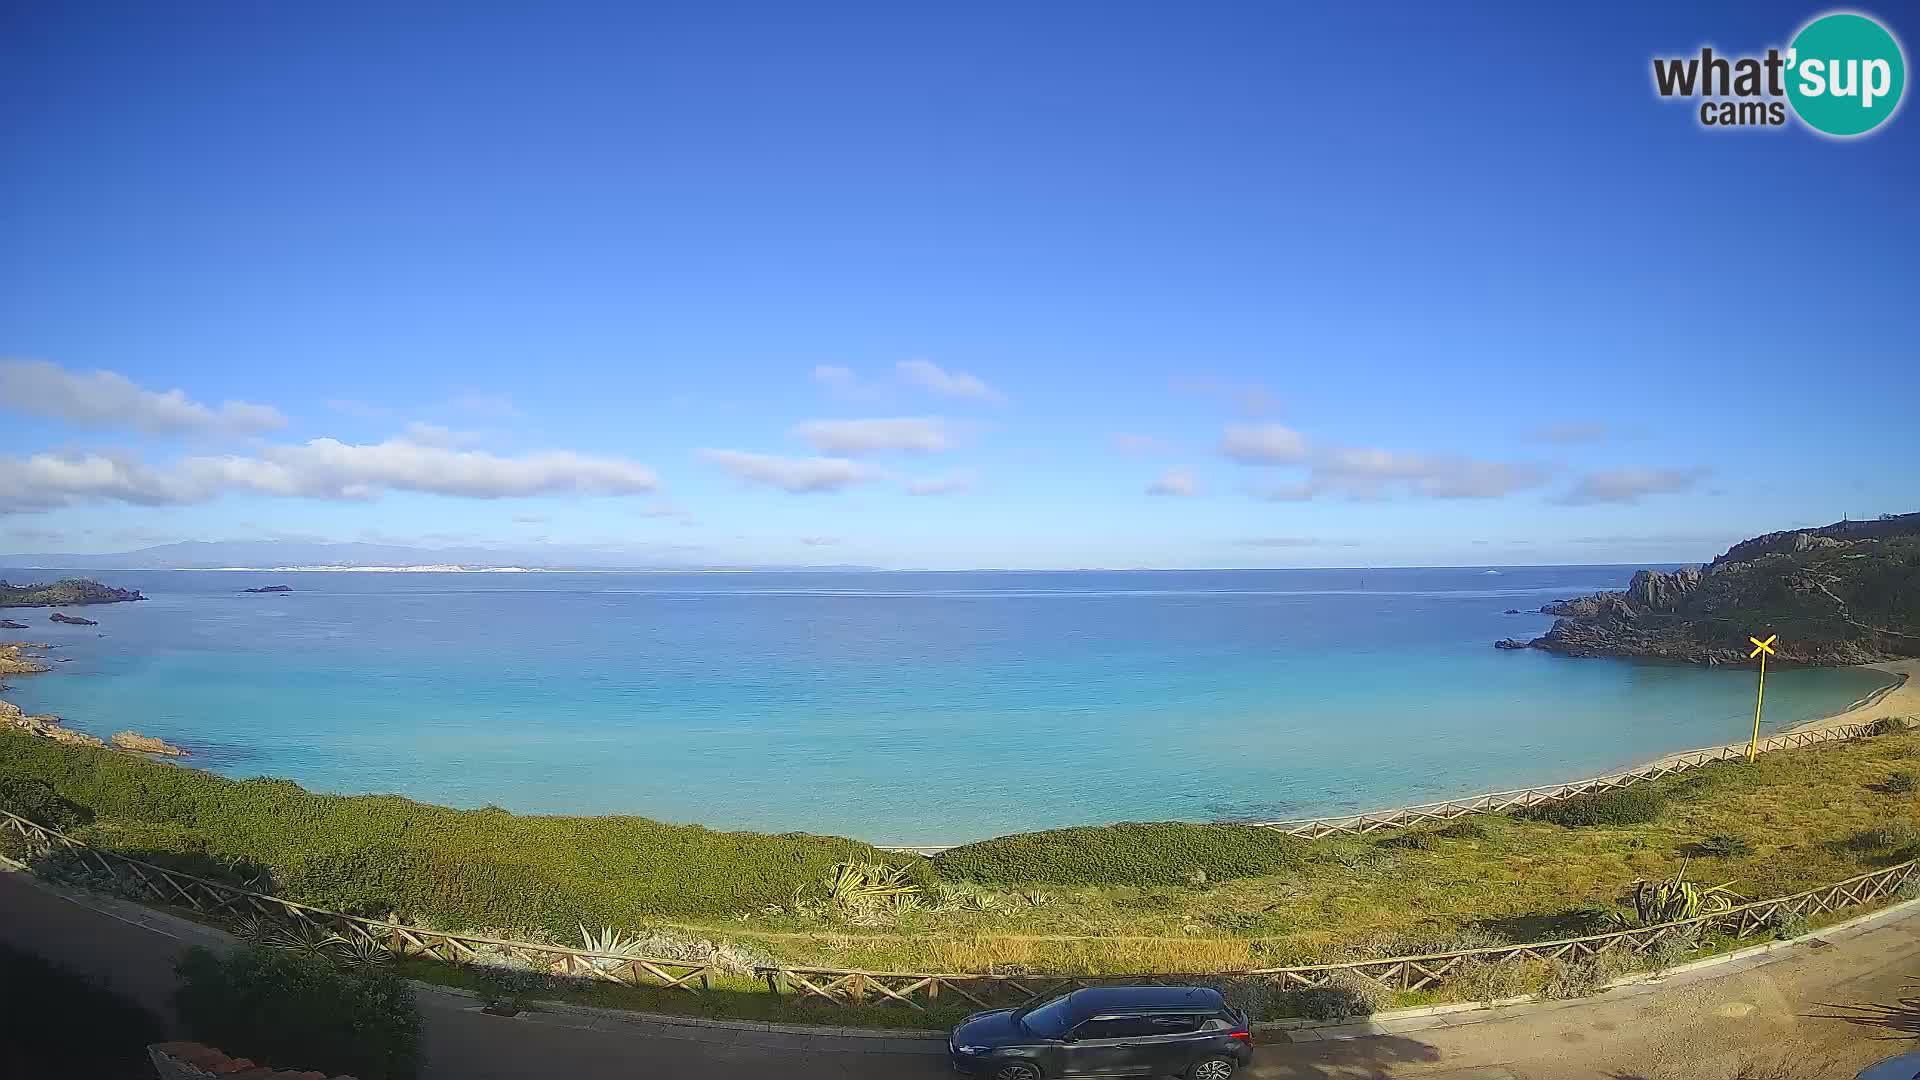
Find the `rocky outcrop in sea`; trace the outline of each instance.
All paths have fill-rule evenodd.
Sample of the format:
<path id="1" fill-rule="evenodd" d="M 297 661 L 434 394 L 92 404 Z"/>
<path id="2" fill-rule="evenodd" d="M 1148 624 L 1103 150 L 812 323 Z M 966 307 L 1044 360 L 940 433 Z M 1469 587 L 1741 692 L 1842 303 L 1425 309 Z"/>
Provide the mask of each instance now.
<path id="1" fill-rule="evenodd" d="M 67 607 L 146 600 L 139 591 L 114 588 L 89 579 L 71 578 L 49 583 L 33 583 L 14 585 L 0 579 L 0 608 L 19 607 Z"/>
<path id="2" fill-rule="evenodd" d="M 1546 633 L 1525 643 L 1509 637 L 1494 644 L 1503 649 L 1529 647 L 1574 657 L 1609 656 L 1656 658 L 1710 665 L 1748 662 L 1751 636 L 1777 635 L 1775 662 L 1815 665 L 1852 665 L 1920 655 L 1920 513 L 1861 523 L 1844 523 L 1806 532 L 1770 534 L 1737 544 L 1709 564 L 1668 571 L 1649 569 L 1636 572 L 1624 589 L 1552 601 L 1539 610 L 1558 617 Z"/>
<path id="3" fill-rule="evenodd" d="M 189 756 L 189 751 L 159 739 L 147 736 L 129 730 L 118 732 L 112 735 L 110 740 L 113 745 L 120 748 L 150 754 L 174 757 Z"/>
<path id="4" fill-rule="evenodd" d="M 60 612 L 54 612 L 50 617 L 51 622 L 70 625 L 83 626 L 94 626 L 99 625 L 97 621 L 80 617 L 70 616 Z"/>

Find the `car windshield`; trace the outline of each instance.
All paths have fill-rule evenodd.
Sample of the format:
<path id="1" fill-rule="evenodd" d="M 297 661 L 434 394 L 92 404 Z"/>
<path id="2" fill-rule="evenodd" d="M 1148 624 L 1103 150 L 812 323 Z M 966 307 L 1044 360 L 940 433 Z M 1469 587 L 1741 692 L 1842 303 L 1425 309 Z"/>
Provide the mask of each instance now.
<path id="1" fill-rule="evenodd" d="M 1060 1038 L 1073 1026 L 1073 1017 L 1068 1006 L 1069 996 L 1062 996 L 1032 1009 L 1020 1016 L 1020 1023 L 1033 1033 L 1044 1038 Z"/>

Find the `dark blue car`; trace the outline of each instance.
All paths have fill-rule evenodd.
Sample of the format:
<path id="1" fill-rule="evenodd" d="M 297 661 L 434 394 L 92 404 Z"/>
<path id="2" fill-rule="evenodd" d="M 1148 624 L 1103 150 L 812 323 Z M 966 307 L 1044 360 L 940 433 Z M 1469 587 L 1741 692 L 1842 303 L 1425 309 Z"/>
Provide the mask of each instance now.
<path id="1" fill-rule="evenodd" d="M 955 1072 L 998 1080 L 1043 1080 L 1080 1076 L 1176 1076 L 1194 1080 L 1225 1080 L 1252 1059 L 1249 1016 L 1228 1006 L 1218 991 L 1206 988 L 1167 986 L 1124 986 L 1081 989 L 1036 1006 L 972 1014 L 955 1027 L 948 1047 Z"/>

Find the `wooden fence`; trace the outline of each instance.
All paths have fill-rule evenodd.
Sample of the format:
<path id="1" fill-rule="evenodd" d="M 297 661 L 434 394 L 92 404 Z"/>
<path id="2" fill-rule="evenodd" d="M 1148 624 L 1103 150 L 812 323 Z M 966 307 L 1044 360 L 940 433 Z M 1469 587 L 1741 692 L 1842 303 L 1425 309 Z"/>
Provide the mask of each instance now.
<path id="1" fill-rule="evenodd" d="M 1607 955 L 1642 956 L 1670 940 L 1693 946 L 1710 933 L 1739 940 L 1772 930 L 1776 916 L 1784 913 L 1810 917 L 1890 897 L 1910 883 L 1920 883 L 1920 858 L 1784 897 L 1757 901 L 1682 921 L 1568 939 L 1340 963 L 1260 969 L 1232 972 L 1072 977 L 1032 975 L 889 973 L 806 967 L 768 967 L 761 970 L 771 989 L 842 1004 L 896 1004 L 922 1010 L 949 998 L 981 1009 L 1031 1004 L 1079 987 L 1170 981 L 1263 981 L 1279 992 L 1329 986 L 1345 973 L 1362 977 L 1391 992 L 1436 989 L 1467 968 L 1529 961 L 1574 963 Z"/>
<path id="2" fill-rule="evenodd" d="M 1749 743 L 1743 742 L 1676 753 L 1646 766 L 1583 780 L 1488 793 L 1462 798 L 1342 816 L 1247 823 L 1253 826 L 1311 839 L 1342 834 L 1362 834 L 1450 820 L 1471 815 L 1502 812 L 1563 800 L 1580 794 L 1617 789 L 1694 769 L 1713 762 L 1745 758 Z M 1757 749 L 1761 753 L 1861 738 L 1887 730 L 1886 721 L 1863 724 L 1842 725 L 1820 730 L 1776 734 L 1760 740 Z"/>
<path id="3" fill-rule="evenodd" d="M 710 988 L 710 964 L 644 956 L 601 953 L 558 946 L 446 932 L 333 912 L 154 865 L 149 862 L 95 848 L 28 819 L 0 810 L 0 829 L 22 836 L 43 853 L 63 852 L 76 859 L 97 885 L 125 896 L 187 910 L 205 918 L 236 924 L 263 918 L 278 926 L 336 936 L 344 943 L 362 942 L 383 948 L 397 956 L 417 956 L 451 964 L 529 970 L 544 974 L 646 987 L 663 987 L 697 993 Z M 18 869 L 31 869 L 28 863 L 0 854 L 0 861 Z"/>
<path id="4" fill-rule="evenodd" d="M 1642 955 L 1670 939 L 1693 943 L 1708 932 L 1741 939 L 1769 930 L 1777 914 L 1814 916 L 1883 899 L 1920 880 L 1919 858 L 1788 896 L 1748 903 L 1679 922 L 1560 940 L 1350 962 L 1215 973 L 1164 973 L 1129 976 L 1074 976 L 880 972 L 780 965 L 756 968 L 772 992 L 839 1004 L 894 1004 L 918 1010 L 950 1001 L 980 1008 L 1026 1004 L 1078 987 L 1178 980 L 1264 980 L 1280 991 L 1327 986 L 1346 972 L 1393 990 L 1437 989 L 1464 969 L 1483 964 L 1588 960 L 1605 954 Z M 0 829 L 22 836 L 41 853 L 65 852 L 98 879 L 95 883 L 133 897 L 187 910 L 214 921 L 261 919 L 383 947 L 398 955 L 426 957 L 456 965 L 513 966 L 553 975 L 699 993 L 710 989 L 711 964 L 605 953 L 440 931 L 333 912 L 169 869 L 89 845 L 17 815 L 0 810 Z M 27 862 L 0 855 L 0 861 L 18 869 L 31 869 Z"/>

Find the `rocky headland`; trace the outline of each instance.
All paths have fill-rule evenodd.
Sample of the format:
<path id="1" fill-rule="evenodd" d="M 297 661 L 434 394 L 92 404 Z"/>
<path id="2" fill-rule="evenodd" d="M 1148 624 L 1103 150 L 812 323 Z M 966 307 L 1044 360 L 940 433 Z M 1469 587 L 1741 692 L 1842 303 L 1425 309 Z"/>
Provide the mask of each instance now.
<path id="1" fill-rule="evenodd" d="M 1643 570 L 1634 573 L 1626 588 L 1550 602 L 1540 612 L 1558 616 L 1548 633 L 1528 641 L 1505 639 L 1494 644 L 1503 649 L 1534 648 L 1569 656 L 1649 657 L 1709 665 L 1748 661 L 1749 636 L 1779 635 L 1774 662 L 1810 665 L 1848 665 L 1920 657 L 1920 512 L 1861 522 L 1845 521 L 1816 529 L 1776 532 L 1738 543 L 1708 564 L 1671 571 Z"/>
<path id="2" fill-rule="evenodd" d="M 146 599 L 139 591 L 114 588 L 89 579 L 71 578 L 48 583 L 33 583 L 14 585 L 0 579 L 0 608 L 23 607 L 67 607 L 137 601 Z"/>

